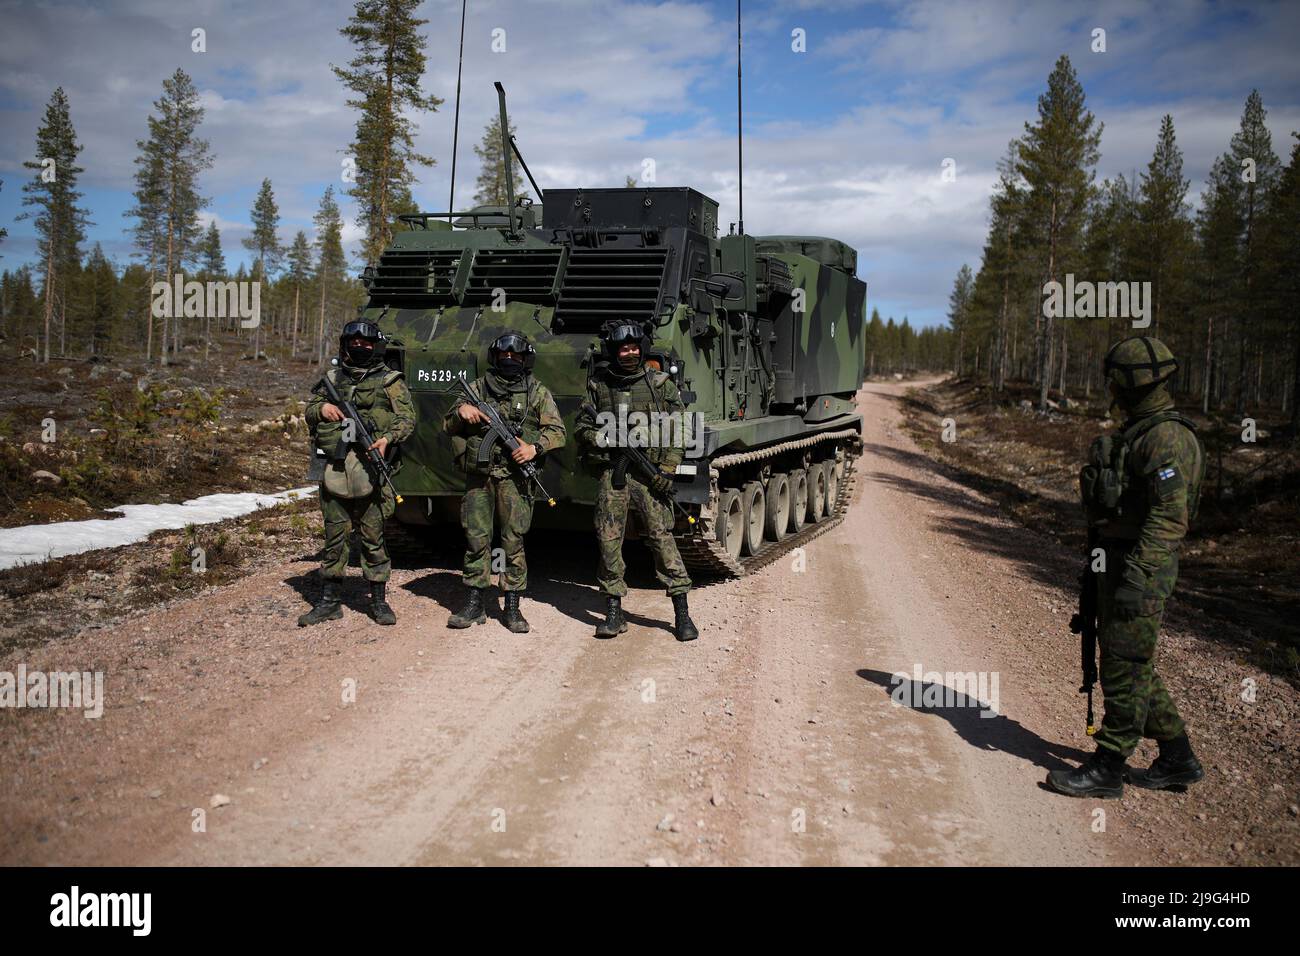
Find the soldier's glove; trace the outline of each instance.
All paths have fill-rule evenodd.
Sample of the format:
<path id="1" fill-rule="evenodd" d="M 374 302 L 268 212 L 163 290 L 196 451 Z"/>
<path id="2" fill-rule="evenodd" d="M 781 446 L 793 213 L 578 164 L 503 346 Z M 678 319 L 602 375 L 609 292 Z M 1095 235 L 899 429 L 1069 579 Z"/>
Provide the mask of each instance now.
<path id="1" fill-rule="evenodd" d="M 675 485 L 672 475 L 660 470 L 651 480 L 650 485 L 651 489 L 657 494 L 663 496 L 667 496 L 673 492 Z"/>
<path id="2" fill-rule="evenodd" d="M 1144 593 L 1144 589 L 1138 585 L 1126 580 L 1114 591 L 1113 604 L 1117 617 L 1122 621 L 1130 621 L 1142 615 L 1142 608 Z"/>

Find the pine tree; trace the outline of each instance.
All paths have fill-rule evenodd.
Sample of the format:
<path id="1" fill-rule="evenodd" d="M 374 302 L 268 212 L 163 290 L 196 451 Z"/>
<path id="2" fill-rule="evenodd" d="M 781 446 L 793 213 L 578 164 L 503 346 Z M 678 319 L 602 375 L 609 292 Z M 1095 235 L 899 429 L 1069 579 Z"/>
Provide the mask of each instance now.
<path id="1" fill-rule="evenodd" d="M 360 111 L 350 151 L 356 163 L 355 182 L 347 193 L 359 202 L 358 224 L 365 229 L 361 255 L 366 262 L 375 262 L 391 240 L 393 216 L 413 208 L 410 186 L 415 180 L 412 166 L 432 166 L 435 160 L 414 151 L 414 127 L 406 112 L 436 110 L 443 100 L 421 93 L 420 85 L 425 65 L 426 39 L 417 29 L 428 21 L 414 17 L 420 0 L 357 0 L 348 25 L 339 31 L 358 48 L 347 69 L 331 66 L 334 73 L 355 96 L 347 103 Z"/>
<path id="2" fill-rule="evenodd" d="M 293 290 L 294 300 L 291 339 L 291 357 L 296 356 L 300 309 L 299 305 L 302 286 L 309 280 L 312 268 L 311 255 L 311 246 L 305 232 L 300 230 L 296 234 L 287 254 L 287 279 Z"/>
<path id="3" fill-rule="evenodd" d="M 333 196 L 333 185 L 327 187 L 315 217 L 317 262 L 315 280 L 319 286 L 320 307 L 317 334 L 317 363 L 324 361 L 327 335 L 327 311 L 336 297 L 346 269 L 346 260 L 342 244 L 342 224 L 338 205 Z"/>
<path id="4" fill-rule="evenodd" d="M 147 241 L 152 263 L 163 265 L 165 281 L 172 281 L 176 272 L 195 259 L 201 230 L 198 214 L 210 201 L 198 194 L 198 175 L 214 163 L 208 143 L 195 135 L 205 112 L 199 104 L 197 91 L 191 78 L 178 68 L 173 75 L 163 81 L 163 95 L 153 103 L 158 115 L 148 117 L 149 139 L 136 141 L 141 154 L 136 160 L 137 205 L 132 212 L 140 220 L 135 232 L 138 246 Z M 168 320 L 164 317 L 159 364 L 167 364 Z M 179 319 L 173 319 L 172 350 L 179 351 Z"/>
<path id="5" fill-rule="evenodd" d="M 1016 168 L 1029 190 L 1026 212 L 1044 238 L 1046 258 L 1043 274 L 1045 281 L 1055 281 L 1063 261 L 1071 255 L 1079 235 L 1094 176 L 1092 170 L 1099 158 L 1099 146 L 1103 126 L 1085 106 L 1085 95 L 1067 55 L 1060 56 L 1049 78 L 1047 92 L 1038 98 L 1038 125 L 1025 124 L 1025 133 L 1019 144 L 1019 161 Z M 1038 344 L 1039 409 L 1045 411 L 1053 367 L 1053 317 L 1044 315 Z"/>
<path id="6" fill-rule="evenodd" d="M 77 141 L 70 117 L 68 99 L 60 86 L 52 94 L 36 138 L 36 160 L 24 162 L 25 167 L 36 171 L 33 180 L 23 185 L 23 206 L 38 206 L 40 211 L 34 215 L 41 265 L 44 305 L 43 362 L 49 362 L 53 318 L 57 310 L 63 326 L 66 314 L 65 281 L 80 262 L 79 244 L 84 238 L 84 227 L 89 224 L 87 213 L 76 204 L 82 195 L 76 188 L 78 174 L 85 170 L 75 164 L 82 147 Z M 28 213 L 19 218 L 27 218 L 34 214 Z"/>
<path id="7" fill-rule="evenodd" d="M 209 279 L 218 279 L 224 276 L 226 272 L 226 265 L 219 232 L 215 219 L 209 223 L 208 228 L 204 234 L 198 249 L 201 272 Z"/>

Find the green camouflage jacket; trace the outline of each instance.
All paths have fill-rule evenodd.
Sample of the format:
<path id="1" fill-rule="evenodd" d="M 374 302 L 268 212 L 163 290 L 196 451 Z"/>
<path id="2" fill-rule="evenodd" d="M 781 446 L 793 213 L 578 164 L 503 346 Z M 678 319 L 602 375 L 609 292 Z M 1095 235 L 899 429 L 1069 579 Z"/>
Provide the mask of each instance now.
<path id="1" fill-rule="evenodd" d="M 575 437 L 584 450 L 584 456 L 590 465 L 602 468 L 610 463 L 610 458 L 600 441 L 602 434 L 609 435 L 613 429 L 602 427 L 602 423 L 618 423 L 621 415 L 631 416 L 635 413 L 669 415 L 656 428 L 658 441 L 642 447 L 647 457 L 664 471 L 673 472 L 682 461 L 689 438 L 683 431 L 689 425 L 678 387 L 668 375 L 660 371 L 643 368 L 643 374 L 630 378 L 615 377 L 597 373 L 589 384 L 589 398 L 601 420 L 580 412 L 575 427 Z M 635 428 L 636 418 L 626 421 Z"/>
<path id="2" fill-rule="evenodd" d="M 568 433 L 550 390 L 529 374 L 517 389 L 511 389 L 488 375 L 471 382 L 473 390 L 496 408 L 502 417 L 513 422 L 522 433 L 522 441 L 536 445 L 539 456 L 564 446 Z M 476 458 L 479 446 L 489 430 L 486 424 L 468 425 L 459 415 L 459 409 L 468 400 L 461 395 L 444 417 L 444 429 L 452 438 L 454 456 L 460 468 L 502 478 L 510 475 L 511 459 L 500 442 L 493 448 L 491 465 L 486 471 L 477 465 Z"/>

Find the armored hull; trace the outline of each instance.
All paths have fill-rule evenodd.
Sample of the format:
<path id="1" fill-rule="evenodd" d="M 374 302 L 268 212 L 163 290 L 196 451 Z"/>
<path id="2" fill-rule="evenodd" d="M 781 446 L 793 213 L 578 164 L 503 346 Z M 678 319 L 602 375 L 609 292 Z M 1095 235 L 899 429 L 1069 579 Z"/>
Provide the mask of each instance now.
<path id="1" fill-rule="evenodd" d="M 389 335 L 388 362 L 404 371 L 419 413 L 417 432 L 404 446 L 397 486 L 404 499 L 396 518 L 407 524 L 455 524 L 464 483 L 440 424 L 453 399 L 448 388 L 456 376 L 475 377 L 484 370 L 487 346 L 506 328 L 525 332 L 538 348 L 535 375 L 551 389 L 570 429 L 586 394 L 599 327 L 609 319 L 635 319 L 653 330 L 651 360 L 673 377 L 698 428 L 677 476 L 676 498 L 698 522 L 677 529 L 682 554 L 696 571 L 738 576 L 838 523 L 846 506 L 862 428 L 853 397 L 863 382 L 865 284 L 856 277 L 856 253 L 835 239 L 798 236 L 717 235 L 717 203 L 690 188 L 548 189 L 542 206 L 483 207 L 449 221 L 429 213 L 403 217 L 407 227 L 364 277 L 370 295 L 362 312 Z M 589 532 L 597 485 L 571 444 L 547 456 L 541 475 L 558 507 L 537 509 L 534 524 Z"/>

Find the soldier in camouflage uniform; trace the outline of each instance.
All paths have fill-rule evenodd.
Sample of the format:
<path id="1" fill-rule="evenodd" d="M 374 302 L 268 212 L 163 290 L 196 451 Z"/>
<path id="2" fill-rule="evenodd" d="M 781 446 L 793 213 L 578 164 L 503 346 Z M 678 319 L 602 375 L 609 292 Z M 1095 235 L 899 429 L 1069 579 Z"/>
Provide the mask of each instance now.
<path id="1" fill-rule="evenodd" d="M 634 413 L 673 413 L 677 422 L 685 423 L 685 409 L 677 388 L 669 376 L 646 366 L 644 359 L 650 343 L 642 327 L 634 322 L 612 321 L 602 329 L 605 352 L 595 364 L 589 387 L 590 405 L 581 412 L 574 432 L 584 451 L 584 459 L 599 475 L 595 522 L 599 550 L 598 583 L 607 600 L 606 619 L 596 628 L 597 637 L 612 637 L 628 629 L 620 601 L 627 592 L 622 550 L 629 507 L 640 515 L 646 542 L 654 556 L 657 576 L 674 603 L 676 636 L 679 641 L 693 641 L 699 634 L 689 615 L 687 596 L 692 584 L 672 535 L 675 517 L 670 503 L 676 469 L 684 457 L 685 435 L 645 447 L 646 456 L 661 470 L 652 480 L 629 468 L 625 488 L 615 488 L 611 479 L 618 449 L 608 441 L 611 430 L 601 424 L 625 420 Z"/>
<path id="2" fill-rule="evenodd" d="M 1142 336 L 1126 339 L 1112 347 L 1104 363 L 1112 398 L 1127 417 L 1118 435 L 1097 438 L 1080 479 L 1090 527 L 1090 539 L 1104 554 L 1104 565 L 1089 558 L 1091 568 L 1097 568 L 1099 672 L 1104 698 L 1104 719 L 1096 737 L 1097 751 L 1081 768 L 1049 773 L 1048 786 L 1070 796 L 1120 797 L 1125 777 L 1135 785 L 1150 789 L 1184 786 L 1202 780 L 1203 770 L 1192 751 L 1183 721 L 1153 665 L 1163 610 L 1178 578 L 1178 549 L 1195 514 L 1204 472 L 1204 454 L 1193 424 L 1176 412 L 1167 382 L 1178 368 L 1172 353 L 1158 339 Z M 1157 740 L 1160 754 L 1148 770 L 1127 769 L 1124 763 L 1143 737 Z"/>
<path id="3" fill-rule="evenodd" d="M 505 564 L 501 585 L 505 593 L 504 624 L 514 633 L 527 633 L 530 627 L 520 611 L 520 599 L 528 584 L 524 537 L 531 523 L 533 500 L 528 480 L 510 463 L 522 464 L 565 445 L 566 429 L 551 392 L 531 374 L 537 354 L 533 346 L 523 334 L 508 330 L 489 346 L 489 371 L 471 385 L 476 395 L 494 406 L 503 419 L 513 423 L 520 432 L 520 447 L 507 454 L 500 441 L 493 445 L 491 463 L 485 467 L 477 463 L 478 450 L 487 433 L 487 417 L 462 395 L 444 418 L 444 428 L 452 437 L 454 455 L 467 474 L 461 517 L 467 545 L 463 568 L 467 596 L 465 606 L 447 621 L 450 628 L 466 628 L 486 621 L 484 590 L 491 584 L 491 546 L 494 524 L 499 528 Z"/>
<path id="4" fill-rule="evenodd" d="M 393 514 L 397 503 L 390 487 L 383 483 L 348 441 L 349 428 L 342 411 L 326 398 L 319 386 L 308 404 L 304 417 L 316 444 L 326 458 L 319 494 L 324 520 L 325 541 L 321 572 L 323 583 L 321 597 L 312 610 L 298 618 L 300 627 L 341 618 L 340 585 L 348 564 L 348 535 L 354 527 L 360 532 L 362 576 L 370 583 L 369 615 L 379 624 L 394 625 L 397 617 L 386 601 L 385 589 L 392 570 L 383 535 L 384 520 Z M 417 420 L 411 396 L 401 372 L 388 368 L 383 361 L 386 340 L 376 325 L 365 320 L 347 323 L 340 338 L 339 365 L 326 373 L 344 401 L 353 403 L 375 440 L 371 447 L 386 455 L 412 434 Z"/>

